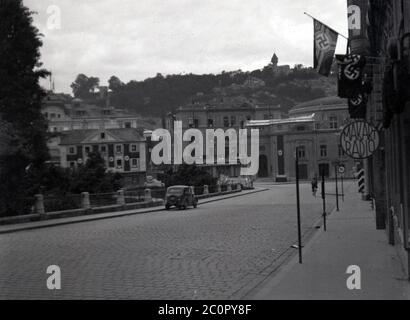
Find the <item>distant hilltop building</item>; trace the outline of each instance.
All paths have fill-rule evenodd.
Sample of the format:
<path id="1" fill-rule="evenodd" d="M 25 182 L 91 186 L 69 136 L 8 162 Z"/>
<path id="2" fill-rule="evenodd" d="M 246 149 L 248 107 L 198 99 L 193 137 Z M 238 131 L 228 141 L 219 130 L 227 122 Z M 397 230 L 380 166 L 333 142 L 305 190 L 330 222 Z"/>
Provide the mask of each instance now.
<path id="1" fill-rule="evenodd" d="M 279 59 L 275 52 L 272 57 L 271 59 L 271 63 L 266 67 L 269 68 L 272 70 L 274 74 L 279 75 L 289 75 L 291 72 L 291 67 L 288 65 L 278 65 L 279 61 Z"/>

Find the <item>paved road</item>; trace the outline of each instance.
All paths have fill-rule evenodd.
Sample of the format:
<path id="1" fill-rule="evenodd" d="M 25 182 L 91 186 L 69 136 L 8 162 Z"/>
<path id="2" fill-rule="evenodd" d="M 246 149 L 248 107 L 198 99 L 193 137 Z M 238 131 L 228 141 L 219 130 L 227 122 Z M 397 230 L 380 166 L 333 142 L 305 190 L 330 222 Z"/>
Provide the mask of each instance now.
<path id="1" fill-rule="evenodd" d="M 0 235 L 0 299 L 26 298 L 33 299 L 222 299 L 241 298 L 261 280 L 265 278 L 288 255 L 294 253 L 295 249 L 289 249 L 297 240 L 294 185 L 270 186 L 268 191 L 201 205 L 197 208 L 184 211 L 159 212 L 7 234 Z M 304 234 L 314 229 L 314 223 L 321 217 L 322 205 L 321 199 L 312 197 L 309 184 L 301 187 L 303 227 Z M 62 290 L 48 290 L 46 286 L 46 268 L 50 265 L 59 265 L 62 276 Z M 328 212 L 333 208 L 333 204 L 328 206 Z"/>

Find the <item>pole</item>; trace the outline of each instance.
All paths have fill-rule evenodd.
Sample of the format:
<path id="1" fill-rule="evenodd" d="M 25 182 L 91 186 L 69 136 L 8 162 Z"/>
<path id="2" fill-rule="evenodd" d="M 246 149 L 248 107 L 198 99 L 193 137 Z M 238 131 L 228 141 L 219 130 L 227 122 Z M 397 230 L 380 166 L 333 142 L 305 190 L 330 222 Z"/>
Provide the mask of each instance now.
<path id="1" fill-rule="evenodd" d="M 336 192 L 336 207 L 338 212 L 339 210 L 339 201 L 338 184 L 338 171 L 337 167 L 339 166 L 335 165 L 335 176 Z"/>
<path id="2" fill-rule="evenodd" d="M 317 21 L 324 25 L 326 25 L 329 29 L 338 34 L 342 37 L 349 41 L 348 37 L 347 37 L 331 28 L 327 25 L 322 22 L 311 15 L 305 12 L 304 13 L 304 14 Z"/>
<path id="3" fill-rule="evenodd" d="M 343 180 L 344 174 L 342 174 L 341 177 L 341 181 L 342 195 L 342 200 L 344 203 L 344 182 L 343 184 L 344 178 Z"/>
<path id="4" fill-rule="evenodd" d="M 326 205 L 325 182 L 325 175 L 324 168 L 322 168 L 321 176 L 322 176 L 321 188 L 322 190 L 323 210 L 323 215 L 324 231 L 327 231 L 327 227 L 326 218 L 327 217 L 326 210 Z"/>
<path id="5" fill-rule="evenodd" d="M 296 186 L 297 206 L 297 214 L 298 234 L 298 239 L 299 259 L 299 263 L 302 264 L 302 248 L 301 231 L 301 227 L 300 208 L 300 199 L 299 180 L 299 165 L 298 150 L 296 147 L 296 159 L 295 163 L 296 175 Z"/>

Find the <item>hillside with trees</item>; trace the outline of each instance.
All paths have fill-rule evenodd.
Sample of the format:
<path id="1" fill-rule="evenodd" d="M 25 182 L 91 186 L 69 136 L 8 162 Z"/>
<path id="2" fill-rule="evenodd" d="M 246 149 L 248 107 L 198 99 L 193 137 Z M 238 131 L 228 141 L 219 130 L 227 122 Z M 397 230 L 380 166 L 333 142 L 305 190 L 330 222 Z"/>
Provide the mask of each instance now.
<path id="1" fill-rule="evenodd" d="M 220 92 L 230 92 L 230 95 L 242 95 L 252 97 L 264 96 L 263 101 L 257 100 L 261 104 L 280 105 L 287 109 L 298 103 L 336 94 L 336 80 L 333 76 L 326 78 L 319 75 L 314 69 L 295 64 L 288 74 L 275 72 L 270 64 L 262 69 L 249 72 L 236 71 L 217 74 L 205 74 L 201 75 L 189 74 L 163 75 L 159 73 L 154 77 L 139 81 L 132 80 L 127 83 L 122 82 L 117 76 L 112 76 L 107 83 L 111 93 L 110 98 L 111 105 L 123 108 L 148 116 L 162 116 L 169 112 L 174 111 L 177 107 L 191 103 L 197 93 L 207 96 Z M 97 98 L 98 94 L 94 92 L 100 82 L 97 77 L 88 77 L 80 74 L 72 85 L 74 96 L 84 99 L 88 99 L 93 95 Z M 249 78 L 255 78 L 264 81 L 263 87 L 248 88 L 240 88 Z M 236 86 L 239 90 L 225 90 Z"/>

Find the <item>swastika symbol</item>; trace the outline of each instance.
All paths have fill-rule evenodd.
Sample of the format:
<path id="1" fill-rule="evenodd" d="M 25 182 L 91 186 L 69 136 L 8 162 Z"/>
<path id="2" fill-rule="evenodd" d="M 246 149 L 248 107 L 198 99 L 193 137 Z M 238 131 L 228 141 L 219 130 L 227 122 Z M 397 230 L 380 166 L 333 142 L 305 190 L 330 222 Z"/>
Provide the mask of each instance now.
<path id="1" fill-rule="evenodd" d="M 330 47 L 329 40 L 326 36 L 327 35 L 321 34 L 323 35 L 318 35 L 316 38 L 316 43 L 321 49 L 325 50 L 329 48 Z"/>

